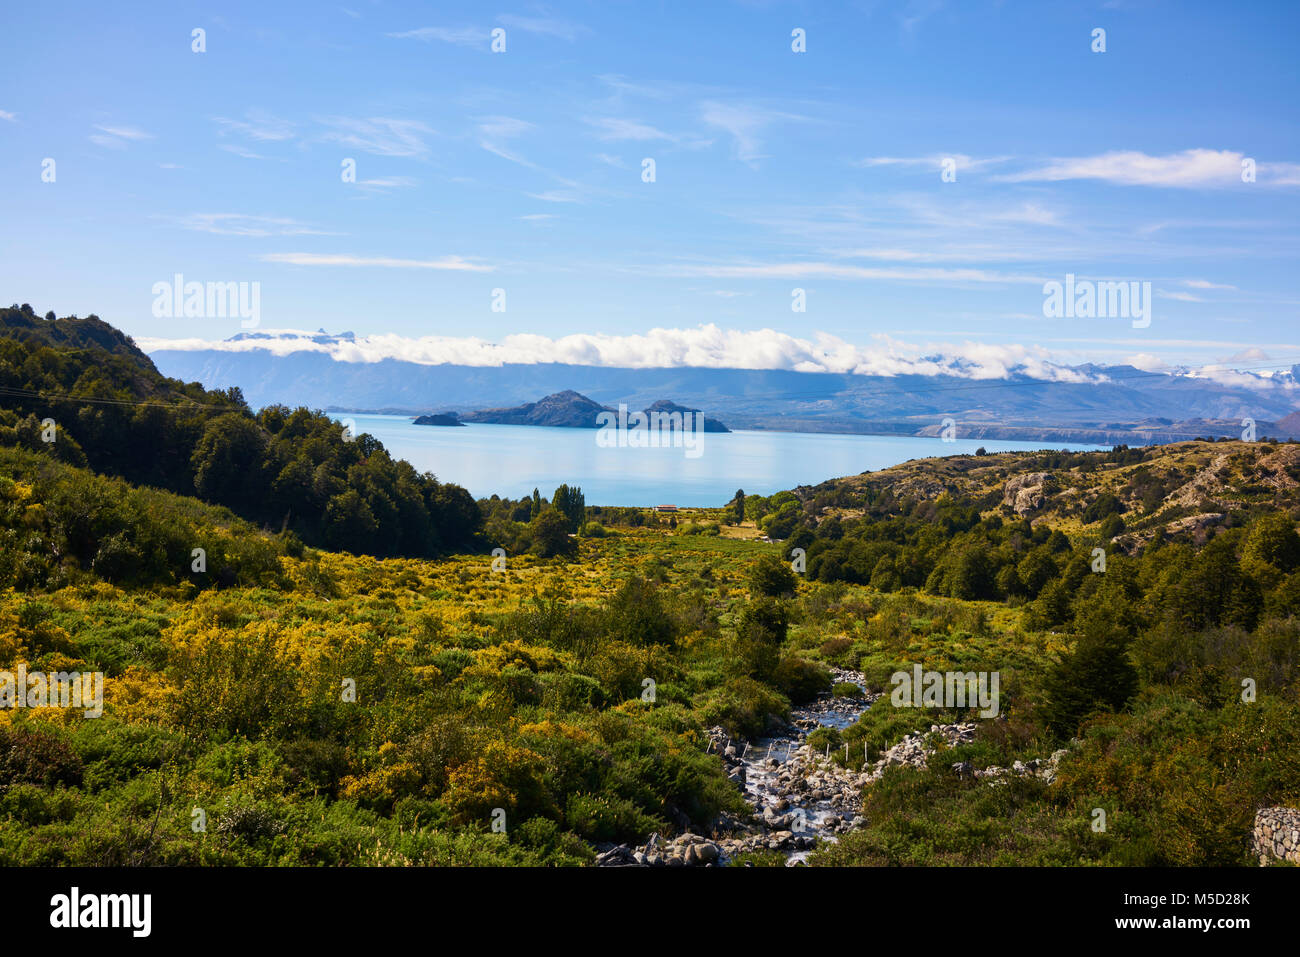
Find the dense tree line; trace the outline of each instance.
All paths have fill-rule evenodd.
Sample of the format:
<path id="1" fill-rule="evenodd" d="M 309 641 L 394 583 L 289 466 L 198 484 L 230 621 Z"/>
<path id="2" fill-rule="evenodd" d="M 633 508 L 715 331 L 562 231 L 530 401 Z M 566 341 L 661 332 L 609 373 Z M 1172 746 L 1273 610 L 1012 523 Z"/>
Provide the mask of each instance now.
<path id="1" fill-rule="evenodd" d="M 580 488 L 563 484 L 557 488 L 548 503 L 536 488 L 531 497 L 515 501 L 495 495 L 478 503 L 485 518 L 485 536 L 493 546 L 505 548 L 510 553 L 526 552 L 545 558 L 573 555 L 577 550 L 576 534 L 602 535 L 605 529 L 596 522 L 588 523 L 585 497 Z"/>
<path id="2" fill-rule="evenodd" d="M 0 444 L 45 450 L 71 464 L 229 507 L 239 515 L 275 531 L 292 530 L 309 544 L 373 555 L 426 556 L 472 544 L 483 523 L 477 505 L 462 487 L 440 482 L 403 461 L 394 461 L 373 436 L 347 436 L 341 426 L 320 412 L 276 406 L 252 413 L 238 388 L 213 390 L 163 377 L 129 339 L 96 318 L 39 319 L 27 305 L 0 311 Z M 54 442 L 46 441 L 50 419 L 55 429 Z"/>

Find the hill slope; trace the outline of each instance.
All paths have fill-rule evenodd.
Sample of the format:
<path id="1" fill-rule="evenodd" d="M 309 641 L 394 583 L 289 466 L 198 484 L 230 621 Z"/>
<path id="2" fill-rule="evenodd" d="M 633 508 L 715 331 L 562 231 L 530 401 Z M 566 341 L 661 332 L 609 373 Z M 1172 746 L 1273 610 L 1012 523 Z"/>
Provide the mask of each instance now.
<path id="1" fill-rule="evenodd" d="M 468 547 L 482 524 L 476 503 L 462 487 L 439 482 L 402 461 L 393 461 L 373 436 L 349 437 L 330 418 L 303 408 L 269 407 L 253 416 L 238 388 L 215 390 L 163 377 L 129 339 L 97 319 L 40 319 L 29 309 L 0 309 L 0 443 L 47 451 L 66 462 L 112 476 L 225 505 L 252 522 L 278 530 L 292 530 L 306 542 L 372 554 L 431 555 L 449 547 Z"/>
<path id="2" fill-rule="evenodd" d="M 131 338 L 96 316 L 56 318 L 52 311 L 43 319 L 38 317 L 30 305 L 25 304 L 3 310 L 4 337 L 64 350 L 77 350 L 92 349 L 122 357 L 142 370 L 157 375 L 158 371 L 150 358 L 138 348 Z"/>

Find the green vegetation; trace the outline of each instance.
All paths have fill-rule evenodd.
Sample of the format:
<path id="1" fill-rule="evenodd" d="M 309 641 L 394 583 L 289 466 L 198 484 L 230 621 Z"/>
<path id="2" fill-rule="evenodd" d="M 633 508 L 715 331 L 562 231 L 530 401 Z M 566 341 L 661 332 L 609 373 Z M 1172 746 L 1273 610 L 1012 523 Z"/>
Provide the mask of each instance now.
<path id="1" fill-rule="evenodd" d="M 810 576 L 834 585 L 816 612 L 845 633 L 820 645 L 828 661 L 863 669 L 879 688 L 891 671 L 918 662 L 936 670 L 1000 670 L 1003 711 L 997 720 L 981 722 L 975 744 L 937 751 L 928 768 L 891 771 L 864 793 L 867 825 L 816 856 L 822 864 L 1085 864 L 1202 865 L 1250 863 L 1247 838 L 1258 806 L 1300 803 L 1300 619 L 1300 542 L 1296 496 L 1300 446 L 1263 443 L 1207 451 L 1208 442 L 1084 455 L 1049 453 L 909 464 L 879 475 L 825 483 L 804 498 L 804 517 L 785 544 L 806 543 Z M 942 719 L 973 720 L 972 712 L 923 713 L 876 707 L 830 743 L 872 760 L 907 733 Z M 980 768 L 1044 758 L 1059 747 L 1069 749 L 1054 782 L 1012 777 L 995 785 L 961 778 L 948 769 L 958 761 Z M 1043 498 L 1026 514 L 1013 511 L 1005 491 L 1010 478 L 1047 471 Z M 845 620 L 836 610 L 861 589 L 860 621 Z M 1090 827 L 1094 808 L 1106 809 L 1110 827 L 1099 834 Z M 1120 512 L 1141 539 L 1114 524 Z M 930 499 L 906 494 L 924 481 Z"/>
<path id="2" fill-rule="evenodd" d="M 407 462 L 392 460 L 372 435 L 346 437 L 342 428 L 322 413 L 276 406 L 253 415 L 237 388 L 214 391 L 164 378 L 130 340 L 97 318 L 40 319 L 28 305 L 0 310 L 0 445 L 52 450 L 57 459 L 101 473 L 223 505 L 253 523 L 278 530 L 291 530 L 308 544 L 379 556 L 430 556 L 471 545 L 482 524 L 478 508 L 465 490 L 418 473 Z"/>
<path id="3" fill-rule="evenodd" d="M 938 749 L 927 768 L 893 767 L 863 791 L 867 824 L 813 855 L 820 864 L 1249 864 L 1246 837 L 1257 806 L 1300 803 L 1300 445 L 1222 442 L 1095 453 L 990 454 L 939 459 L 675 515 L 586 504 L 580 488 L 476 502 L 306 410 L 247 411 L 237 395 L 164 380 L 129 342 L 98 320 L 40 320 L 23 307 L 5 311 L 0 348 L 0 670 L 101 671 L 106 676 L 103 718 L 61 708 L 0 709 L 0 864 L 590 864 L 598 843 L 642 841 L 651 831 L 705 830 L 748 809 L 705 740 L 711 726 L 751 739 L 788 719 L 791 707 L 825 692 L 855 697 L 856 684 L 832 684 L 831 666 L 862 671 L 869 689 L 886 692 L 894 670 L 998 671 L 1001 714 L 893 708 L 887 696 L 845 730 L 818 729 L 810 743 L 854 770 L 933 722 L 977 720 L 974 741 Z M 970 779 L 950 766 L 1004 767 L 1064 750 L 1054 778 Z M 791 549 L 806 550 L 807 575 L 791 572 Z M 59 423 L 56 442 L 43 441 L 44 417 Z M 1107 831 L 1091 829 L 1094 808 L 1107 811 Z"/>

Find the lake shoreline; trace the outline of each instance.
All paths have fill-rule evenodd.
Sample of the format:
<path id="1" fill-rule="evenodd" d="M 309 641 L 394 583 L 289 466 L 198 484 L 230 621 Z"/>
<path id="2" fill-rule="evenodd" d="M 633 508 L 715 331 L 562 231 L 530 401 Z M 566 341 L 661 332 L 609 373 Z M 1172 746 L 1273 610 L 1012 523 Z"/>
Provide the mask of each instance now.
<path id="1" fill-rule="evenodd" d="M 1083 451 L 1107 448 L 1079 443 L 1039 443 L 961 437 L 885 436 L 734 429 L 727 433 L 703 433 L 692 447 L 600 447 L 600 430 L 569 427 L 472 423 L 463 428 L 417 427 L 409 416 L 329 413 L 339 423 L 347 422 L 354 435 L 367 433 L 379 440 L 394 459 L 404 459 L 417 469 L 466 488 L 475 498 L 531 496 L 534 487 L 548 497 L 560 484 L 581 487 L 588 503 L 614 507 L 652 507 L 668 503 L 683 508 L 718 507 L 731 500 L 738 489 L 764 495 L 823 482 L 831 478 L 877 471 L 912 460 L 966 454 L 1065 449 Z"/>
<path id="2" fill-rule="evenodd" d="M 1187 441 L 1186 437 L 1170 437 L 1158 430 L 1147 433 L 1121 429 L 1098 429 L 1080 425 L 1046 429 L 1039 427 L 992 423 L 972 423 L 958 426 L 963 438 L 971 440 L 990 440 L 1023 442 L 1074 443 L 1107 450 L 1117 444 L 1171 444 L 1178 441 Z M 728 426 L 727 431 L 709 434 L 741 433 L 846 436 L 890 438 L 940 438 L 938 425 L 919 426 L 914 423 L 899 423 L 896 429 L 888 428 L 889 423 L 877 423 L 883 427 L 877 429 L 815 428 L 780 428 L 758 424 Z M 358 410 L 330 407 L 324 410 L 329 417 L 364 415 L 413 420 L 431 414 L 426 412 Z M 599 427 L 528 425 L 520 425 L 531 428 L 563 428 L 575 431 L 597 431 Z M 489 425 L 494 423 L 466 421 L 463 425 Z M 810 427 L 818 423 L 800 422 Z"/>

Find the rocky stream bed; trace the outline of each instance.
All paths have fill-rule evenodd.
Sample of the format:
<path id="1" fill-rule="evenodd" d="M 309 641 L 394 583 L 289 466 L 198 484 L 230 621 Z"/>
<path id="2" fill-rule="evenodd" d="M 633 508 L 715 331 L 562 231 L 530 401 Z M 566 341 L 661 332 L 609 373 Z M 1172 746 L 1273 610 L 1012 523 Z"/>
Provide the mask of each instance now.
<path id="1" fill-rule="evenodd" d="M 819 727 L 847 728 L 882 696 L 865 690 L 863 674 L 832 668 L 835 684 L 854 683 L 862 690 L 860 696 L 823 695 L 809 705 L 793 710 L 791 723 L 771 736 L 748 742 L 730 739 L 723 728 L 710 728 L 708 750 L 720 754 L 730 780 L 741 788 L 754 813 L 747 820 L 723 814 L 709 836 L 688 831 L 670 839 L 653 833 L 643 846 L 619 845 L 598 847 L 597 866 L 649 866 L 653 867 L 724 866 L 746 852 L 775 851 L 785 854 L 787 866 L 801 866 L 819 839 L 833 841 L 841 834 L 867 823 L 861 812 L 862 789 L 880 778 L 887 767 L 904 764 L 924 766 L 935 749 L 926 742 L 938 733 L 949 747 L 974 740 L 976 723 L 931 725 L 928 732 L 908 734 L 870 766 L 855 770 L 836 764 L 826 752 L 815 752 L 806 742 L 808 734 Z M 954 763 L 953 773 L 978 779 L 994 779 L 1007 775 L 1033 774 L 1050 782 L 1064 750 L 1043 761 L 1016 762 L 1011 768 L 974 769 L 967 763 Z"/>

